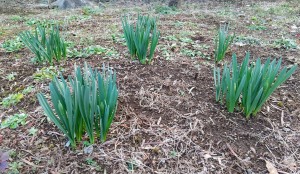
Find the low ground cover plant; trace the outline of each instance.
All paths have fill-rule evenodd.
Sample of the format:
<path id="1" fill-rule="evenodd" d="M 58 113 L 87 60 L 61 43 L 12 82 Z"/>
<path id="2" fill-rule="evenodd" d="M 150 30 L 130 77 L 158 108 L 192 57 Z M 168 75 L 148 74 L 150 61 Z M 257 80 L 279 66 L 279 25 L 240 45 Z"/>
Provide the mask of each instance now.
<path id="1" fill-rule="evenodd" d="M 54 60 L 58 62 L 64 59 L 66 59 L 67 55 L 66 46 L 67 46 L 64 40 L 61 36 L 59 30 L 59 26 L 52 26 L 52 27 L 49 31 L 49 33 L 45 30 L 49 28 L 39 25 L 38 25 L 33 35 L 30 31 L 25 31 L 19 34 L 20 37 L 22 41 L 25 45 L 27 47 L 35 54 L 36 61 L 40 63 L 43 62 L 47 62 L 51 64 L 51 66 L 54 62 Z"/>
<path id="2" fill-rule="evenodd" d="M 218 32 L 218 35 L 215 41 L 215 62 L 217 62 L 217 63 L 224 59 L 226 52 L 227 51 L 229 47 L 232 43 L 235 37 L 235 35 L 229 35 L 228 33 L 229 25 L 222 25 L 224 26 L 220 26 L 220 28 Z"/>
<path id="3" fill-rule="evenodd" d="M 156 46 L 157 46 L 160 34 L 157 28 L 156 22 L 155 18 L 152 18 L 148 16 L 145 16 L 139 15 L 137 20 L 136 25 L 133 24 L 128 21 L 128 17 L 124 17 L 122 20 L 122 24 L 126 42 L 128 48 L 131 56 L 133 58 L 137 57 L 139 61 L 143 64 L 151 63 L 151 62 L 153 58 Z"/>
<path id="4" fill-rule="evenodd" d="M 22 49 L 23 47 L 24 49 L 24 46 L 19 37 L 14 38 L 16 39 L 11 39 L 4 41 L 2 45 L 0 46 L 4 49 L 5 49 L 6 52 L 16 52 Z"/>
<path id="5" fill-rule="evenodd" d="M 7 80 L 11 81 L 15 80 L 15 76 L 18 74 L 15 72 L 11 72 L 13 73 L 8 74 L 6 77 Z"/>
<path id="6" fill-rule="evenodd" d="M 263 30 L 267 30 L 267 27 L 262 25 L 251 25 L 247 27 L 249 30 L 257 30 L 262 31 Z"/>
<path id="7" fill-rule="evenodd" d="M 73 47 L 74 48 L 69 47 L 67 51 L 68 52 L 67 55 L 68 58 L 86 58 L 92 55 L 103 55 L 102 59 L 103 58 L 114 58 L 118 57 L 118 52 L 113 48 L 106 48 L 99 45 L 90 45 L 90 46 L 80 49 L 80 50 Z"/>
<path id="8" fill-rule="evenodd" d="M 26 119 L 28 115 L 24 113 L 19 113 L 21 114 L 15 114 L 11 116 L 10 116 L 4 120 L 1 124 L 1 129 L 7 128 L 7 127 L 11 129 L 15 129 L 20 125 L 25 125 L 26 123 Z"/>
<path id="9" fill-rule="evenodd" d="M 160 6 L 156 6 L 155 9 L 155 13 L 160 14 L 172 14 L 176 13 L 176 9 L 177 11 L 176 7 L 163 6 L 159 5 Z"/>
<path id="10" fill-rule="evenodd" d="M 19 103 L 26 95 L 34 90 L 33 86 L 29 86 L 27 87 L 20 92 L 9 94 L 7 97 L 3 98 L 1 102 L 0 103 L 3 106 L 1 107 L 7 108 L 15 105 Z"/>
<path id="11" fill-rule="evenodd" d="M 279 38 L 281 39 L 277 39 L 273 41 L 272 46 L 279 49 L 287 49 L 285 50 L 293 49 L 297 49 L 298 46 L 295 40 L 284 38 Z"/>
<path id="12" fill-rule="evenodd" d="M 234 42 L 235 44 L 240 46 L 249 45 L 259 46 L 263 44 L 263 41 L 257 38 L 250 36 L 238 35 L 240 36 L 236 36 L 234 39 Z"/>
<path id="13" fill-rule="evenodd" d="M 255 62 L 249 65 L 250 54 L 247 53 L 241 65 L 238 65 L 237 62 L 236 55 L 232 55 L 232 62 L 229 66 L 225 64 L 222 75 L 220 73 L 220 68 L 214 68 L 214 77 L 216 93 L 216 101 L 223 103 L 225 103 L 229 112 L 234 112 L 235 108 L 236 108 L 240 105 L 247 119 L 252 115 L 255 116 L 261 109 L 263 105 L 268 99 L 275 90 L 279 86 L 283 83 L 293 74 L 297 67 L 297 65 L 292 66 L 289 70 L 285 67 L 281 69 L 281 59 L 277 61 L 276 59 L 271 61 L 269 57 L 264 64 L 261 63 L 261 59 L 258 58 Z"/>
<path id="14" fill-rule="evenodd" d="M 23 93 L 18 92 L 18 93 L 9 94 L 7 97 L 3 98 L 1 102 L 0 103 L 4 108 L 7 108 L 11 106 L 15 105 L 21 101 L 24 97 Z"/>
<path id="15" fill-rule="evenodd" d="M 53 78 L 54 77 L 58 75 L 58 71 L 59 71 L 57 67 L 55 66 L 51 66 L 47 67 L 44 67 L 40 69 L 37 70 L 33 75 L 33 77 L 35 81 L 43 81 L 49 79 L 47 80 L 52 80 Z"/>
<path id="16" fill-rule="evenodd" d="M 50 84 L 51 101 L 54 109 L 52 109 L 43 94 L 39 93 L 37 97 L 46 114 L 53 122 L 67 137 L 70 143 L 73 147 L 76 146 L 76 141 L 81 141 L 82 137 L 86 132 L 89 137 L 91 145 L 95 142 L 95 136 L 100 137 L 101 142 L 105 141 L 111 124 L 115 115 L 117 106 L 118 92 L 116 81 L 116 74 L 111 68 L 103 66 L 101 74 L 97 69 L 92 69 L 89 65 L 85 64 L 85 66 L 82 70 L 80 67 L 75 66 L 75 76 L 65 79 L 60 74 L 60 78 L 55 77 Z"/>

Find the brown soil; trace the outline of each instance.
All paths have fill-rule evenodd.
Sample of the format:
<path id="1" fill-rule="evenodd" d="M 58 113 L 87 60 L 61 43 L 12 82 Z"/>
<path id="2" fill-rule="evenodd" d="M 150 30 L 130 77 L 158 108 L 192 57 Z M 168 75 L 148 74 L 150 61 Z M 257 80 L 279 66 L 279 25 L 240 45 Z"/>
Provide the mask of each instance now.
<path id="1" fill-rule="evenodd" d="M 101 67 L 104 62 L 113 67 L 117 72 L 119 91 L 119 98 L 118 111 L 106 142 L 102 144 L 98 142 L 94 145 L 92 154 L 84 154 L 82 142 L 75 150 L 64 146 L 67 140 L 53 124 L 48 122 L 35 96 L 38 92 L 49 93 L 47 86 L 49 81 L 38 82 L 33 79 L 32 75 L 39 69 L 47 65 L 37 65 L 30 62 L 32 55 L 26 48 L 14 53 L 7 53 L 2 49 L 0 53 L 0 88 L 1 92 L 0 98 L 19 91 L 30 85 L 35 85 L 35 91 L 29 94 L 18 104 L 9 108 L 1 108 L 0 120 L 14 113 L 23 112 L 28 114 L 27 124 L 16 129 L 0 129 L 0 149 L 16 151 L 8 162 L 22 162 L 19 173 L 104 173 L 171 173 L 269 173 L 265 161 L 270 161 L 280 173 L 296 173 L 300 171 L 300 158 L 299 154 L 300 138 L 299 110 L 300 102 L 300 73 L 299 68 L 286 83 L 276 90 L 257 117 L 246 120 L 242 113 L 229 114 L 225 107 L 215 101 L 212 70 L 213 62 L 213 40 L 215 31 L 219 23 L 224 20 L 230 21 L 236 34 L 251 34 L 263 40 L 273 39 L 281 34 L 269 30 L 265 32 L 249 31 L 245 26 L 248 20 L 254 15 L 249 6 L 243 6 L 238 8 L 234 5 L 228 7 L 231 12 L 237 13 L 246 12 L 247 19 L 236 17 L 217 16 L 215 11 L 223 7 L 213 5 L 211 11 L 192 10 L 176 14 L 161 16 L 159 26 L 162 38 L 159 44 L 154 61 L 151 65 L 142 65 L 128 58 L 128 52 L 125 46 L 119 42 L 113 43 L 111 38 L 112 26 L 116 24 L 118 32 L 122 31 L 120 17 L 124 11 L 136 8 L 109 7 L 99 15 L 95 15 L 84 21 L 76 20 L 67 25 L 63 30 L 69 40 L 75 41 L 80 48 L 79 39 L 93 37 L 94 45 L 99 45 L 116 49 L 119 54 L 118 59 L 103 59 L 103 55 L 94 55 L 84 59 L 70 59 L 55 66 L 65 69 L 64 76 L 71 75 L 74 64 L 82 64 L 87 61 L 92 67 Z M 270 46 L 247 45 L 242 47 L 233 45 L 227 55 L 225 60 L 229 62 L 232 53 L 236 53 L 240 61 L 248 50 L 255 57 L 283 57 L 283 65 L 290 65 L 297 61 L 300 54 L 299 49 L 293 50 L 276 49 Z M 208 49 L 200 50 L 211 56 L 211 61 L 199 56 L 192 58 L 180 53 L 183 49 L 188 48 L 194 49 L 194 43 L 209 45 Z M 34 18 L 64 20 L 61 14 L 81 16 L 81 9 L 73 11 L 59 12 L 52 10 L 43 11 L 44 14 L 34 16 Z M 192 38 L 192 43 L 183 43 L 166 39 L 166 35 L 173 35 L 178 38 L 182 36 L 183 31 L 189 32 L 186 37 Z M 24 22 L 20 23 L 10 20 L 9 16 L 3 15 L 0 18 L 7 23 L 23 28 L 28 28 Z M 38 128 L 38 133 L 34 136 L 30 136 L 27 131 L 32 127 Z M 14 71 L 18 74 L 13 81 L 9 81 L 6 76 Z M 169 52 L 172 60 L 167 60 L 163 51 L 164 45 Z M 4 34 L 0 39 L 0 43 L 12 36 Z M 184 22 L 190 22 L 193 24 L 176 25 L 177 21 Z M 32 9 L 28 14 L 28 18 L 33 17 L 29 14 L 38 12 Z M 280 30 L 289 31 L 285 26 L 279 26 Z M 94 161 L 96 165 L 87 162 L 88 157 Z M 200 9 L 205 9 L 205 5 L 197 4 Z M 147 13 L 147 8 L 141 8 L 142 12 Z M 279 6 L 281 2 L 269 4 Z M 171 47 L 173 43 L 177 44 L 175 48 Z M 7 26 L 1 23 L 2 29 Z"/>

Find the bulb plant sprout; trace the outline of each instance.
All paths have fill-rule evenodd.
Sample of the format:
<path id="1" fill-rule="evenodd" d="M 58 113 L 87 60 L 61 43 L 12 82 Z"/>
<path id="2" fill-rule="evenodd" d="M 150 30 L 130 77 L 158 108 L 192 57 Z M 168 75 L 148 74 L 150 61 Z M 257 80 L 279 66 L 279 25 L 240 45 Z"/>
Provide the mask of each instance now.
<path id="1" fill-rule="evenodd" d="M 75 66 L 75 77 L 69 77 L 66 81 L 61 74 L 60 79 L 55 77 L 50 84 L 50 89 L 51 99 L 54 109 L 52 109 L 43 94 L 39 93 L 37 97 L 46 114 L 53 122 L 66 136 L 73 147 L 76 146 L 76 142 L 81 140 L 84 134 L 87 133 L 91 144 L 95 143 L 95 135 L 100 137 L 101 143 L 105 141 L 110 127 L 115 115 L 117 107 L 118 91 L 116 83 L 116 73 L 112 71 L 112 69 L 103 65 L 102 73 L 85 64 L 83 69 Z"/>
<path id="2" fill-rule="evenodd" d="M 220 70 L 219 68 L 215 68 L 214 75 L 216 90 L 216 100 L 219 101 L 223 101 L 223 96 L 225 99 L 226 105 L 228 109 L 229 112 L 233 112 L 241 93 L 244 86 L 245 85 L 246 75 L 244 72 L 245 68 L 245 64 L 243 64 L 247 61 L 244 61 L 241 68 L 238 67 L 237 64 L 236 56 L 234 54 L 233 56 L 232 64 L 229 68 L 226 64 L 224 67 L 222 79 L 222 81 L 220 77 Z"/>
<path id="3" fill-rule="evenodd" d="M 240 105 L 247 119 L 252 115 L 255 116 L 261 109 L 263 105 L 268 99 L 275 90 L 279 86 L 283 83 L 296 71 L 297 65 L 292 66 L 289 70 L 286 66 L 281 70 L 281 59 L 277 61 L 276 59 L 271 61 L 269 57 L 263 65 L 258 57 L 255 63 L 249 65 L 250 54 L 248 52 L 241 65 L 238 65 L 237 62 L 236 55 L 232 55 L 232 62 L 230 66 L 225 65 L 221 76 L 220 72 L 220 68 L 214 68 L 214 77 L 216 93 L 216 101 L 225 102 L 229 112 L 233 112 L 237 105 Z"/>
<path id="4" fill-rule="evenodd" d="M 135 26 L 132 24 L 130 24 L 127 17 L 122 18 L 122 24 L 126 42 L 130 54 L 132 58 L 133 58 L 137 57 L 139 61 L 143 64 L 151 63 L 152 60 L 154 55 L 155 49 L 158 43 L 158 41 L 160 34 L 158 30 L 157 31 L 156 21 L 155 19 L 148 16 L 145 16 L 139 15 Z"/>
<path id="5" fill-rule="evenodd" d="M 224 59 L 226 52 L 227 51 L 229 47 L 232 43 L 235 37 L 235 35 L 230 35 L 228 34 L 228 30 L 229 26 L 227 25 L 223 25 L 225 26 L 221 26 L 218 32 L 218 35 L 215 42 L 215 62 L 217 63 Z"/>
<path id="6" fill-rule="evenodd" d="M 55 59 L 58 62 L 64 59 L 66 59 L 67 55 L 66 43 L 64 41 L 61 36 L 59 32 L 59 26 L 53 26 L 50 30 L 48 35 L 47 36 L 46 28 L 40 25 L 38 25 L 36 29 L 34 34 L 31 34 L 31 32 L 27 31 L 20 33 L 19 35 L 22 41 L 25 45 L 27 47 L 35 54 L 35 59 L 36 57 L 37 62 L 48 62 L 52 65 Z"/>

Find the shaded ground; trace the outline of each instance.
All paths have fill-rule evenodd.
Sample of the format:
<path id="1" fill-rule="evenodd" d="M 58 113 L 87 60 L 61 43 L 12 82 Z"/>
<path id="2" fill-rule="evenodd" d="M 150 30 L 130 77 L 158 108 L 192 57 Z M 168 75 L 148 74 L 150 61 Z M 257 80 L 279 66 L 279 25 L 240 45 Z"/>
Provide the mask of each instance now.
<path id="1" fill-rule="evenodd" d="M 25 1 L 19 0 L 0 0 L 0 14 L 13 14 L 28 13 L 29 8 L 25 8 L 28 7 L 30 5 L 35 3 L 35 0 L 29 0 Z"/>
<path id="2" fill-rule="evenodd" d="M 92 154 L 84 154 L 82 144 L 75 150 L 64 147 L 66 140 L 56 127 L 47 121 L 35 96 L 37 92 L 49 93 L 48 88 L 49 80 L 41 81 L 34 80 L 33 74 L 39 69 L 48 66 L 32 64 L 30 60 L 33 56 L 26 48 L 12 53 L 0 49 L 0 95 L 2 99 L 10 94 L 19 92 L 29 85 L 33 85 L 36 90 L 24 96 L 20 103 L 10 108 L 1 108 L 0 120 L 19 112 L 28 113 L 27 124 L 16 129 L 1 129 L 0 136 L 1 149 L 14 151 L 9 162 L 18 164 L 17 170 L 21 173 L 94 173 L 129 173 L 192 173 L 268 173 L 265 160 L 271 162 L 280 173 L 298 173 L 300 169 L 299 147 L 300 143 L 299 111 L 300 101 L 300 74 L 299 70 L 283 85 L 275 92 L 255 119 L 245 120 L 242 113 L 229 114 L 224 107 L 215 102 L 212 71 L 213 63 L 213 39 L 218 25 L 225 21 L 231 23 L 233 33 L 244 37 L 243 42 L 237 40 L 225 57 L 228 62 L 232 53 L 236 53 L 240 61 L 248 50 L 255 57 L 282 57 L 284 66 L 299 62 L 300 53 L 299 49 L 285 49 L 272 44 L 275 40 L 283 37 L 292 39 L 299 44 L 298 30 L 291 32 L 293 25 L 300 26 L 300 8 L 297 3 L 273 2 L 264 2 L 258 5 L 253 3 L 245 4 L 220 5 L 207 3 L 201 4 L 185 4 L 182 11 L 160 14 L 154 13 L 158 4 L 133 6 L 124 6 L 109 4 L 107 8 L 92 12 L 81 9 L 68 11 L 46 10 L 41 13 L 37 10 L 30 10 L 19 18 L 14 15 L 0 15 L 0 43 L 13 38 L 22 30 L 32 29 L 36 24 L 32 21 L 60 23 L 66 40 L 75 42 L 76 48 L 82 48 L 91 45 L 100 45 L 107 48 L 113 48 L 115 52 L 111 55 L 92 55 L 87 58 L 70 59 L 56 66 L 64 69 L 64 76 L 71 74 L 74 64 L 83 64 L 84 60 L 94 67 L 100 67 L 105 62 L 116 69 L 120 94 L 118 109 L 115 121 L 110 130 L 107 142 L 94 144 Z M 153 65 L 142 65 L 128 58 L 128 53 L 121 35 L 122 31 L 120 17 L 128 13 L 135 14 L 140 13 L 158 15 L 161 38 Z M 252 30 L 248 28 L 253 25 L 265 26 L 267 30 Z M 29 135 L 28 131 L 32 126 L 39 130 L 35 136 Z M 9 80 L 6 76 L 15 72 L 15 80 Z M 252 36 L 250 39 L 243 36 Z"/>

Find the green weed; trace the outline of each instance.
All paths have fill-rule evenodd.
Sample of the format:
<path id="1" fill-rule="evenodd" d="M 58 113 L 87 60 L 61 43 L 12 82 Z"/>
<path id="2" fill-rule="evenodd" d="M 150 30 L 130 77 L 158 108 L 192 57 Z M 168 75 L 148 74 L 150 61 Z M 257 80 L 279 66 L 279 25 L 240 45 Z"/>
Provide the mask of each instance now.
<path id="1" fill-rule="evenodd" d="M 156 6 L 155 9 L 155 13 L 158 14 L 172 14 L 176 13 L 176 8 L 174 8 L 166 6 L 158 5 L 160 6 Z"/>
<path id="2" fill-rule="evenodd" d="M 28 131 L 29 135 L 35 136 L 37 133 L 38 131 L 39 130 L 34 127 L 31 127 Z"/>
<path id="3" fill-rule="evenodd" d="M 247 27 L 249 30 L 256 30 L 260 31 L 267 30 L 267 27 L 266 26 L 258 25 L 251 25 Z"/>
<path id="4" fill-rule="evenodd" d="M 29 26 L 34 26 L 36 27 L 41 26 L 46 28 L 59 25 L 63 24 L 64 22 L 62 21 L 50 19 L 39 19 L 31 18 L 26 21 L 24 22 Z"/>
<path id="5" fill-rule="evenodd" d="M 13 162 L 9 164 L 9 166 L 8 173 L 13 174 L 18 174 L 21 172 L 19 170 L 22 168 L 23 164 L 22 162 Z"/>
<path id="6" fill-rule="evenodd" d="M 253 36 L 247 36 L 239 35 L 241 36 L 237 36 L 234 38 L 234 42 L 235 44 L 243 46 L 244 45 L 261 45 L 262 43 L 262 41 L 260 39 L 252 37 Z"/>
<path id="7" fill-rule="evenodd" d="M 35 88 L 31 85 L 31 86 L 26 87 L 22 92 L 22 94 L 26 95 L 32 92 L 32 90 L 33 92 Z"/>
<path id="8" fill-rule="evenodd" d="M 8 81 L 12 81 L 16 78 L 14 77 L 18 74 L 15 72 L 13 72 L 9 74 L 6 76 L 6 79 L 10 80 Z"/>
<path id="9" fill-rule="evenodd" d="M 164 37 L 163 38 L 169 41 L 178 41 L 178 38 L 174 35 L 168 35 Z"/>
<path id="10" fill-rule="evenodd" d="M 86 58 L 93 55 L 104 55 L 103 59 L 104 58 L 115 58 L 119 55 L 117 51 L 112 48 L 110 49 L 97 45 L 93 45 L 89 46 L 80 50 L 76 49 L 77 48 L 69 49 L 67 50 L 68 54 L 68 56 L 66 57 L 73 58 Z"/>
<path id="11" fill-rule="evenodd" d="M 15 114 L 11 116 L 7 116 L 9 117 L 5 119 L 1 124 L 1 129 L 7 128 L 7 127 L 11 129 L 15 129 L 20 125 L 24 125 L 26 124 L 26 120 L 28 116 L 27 114 L 21 113 L 19 114 Z"/>
<path id="12" fill-rule="evenodd" d="M 3 98 L 1 102 L 0 103 L 4 108 L 7 108 L 13 105 L 15 105 L 21 101 L 24 97 L 24 95 L 25 95 L 33 91 L 34 89 L 34 87 L 33 86 L 29 86 L 27 87 L 20 92 L 13 94 L 9 94 L 7 97 Z"/>
<path id="13" fill-rule="evenodd" d="M 10 17 L 11 20 L 16 22 L 20 22 L 24 21 L 24 17 L 22 17 L 18 15 L 14 15 Z"/>
<path id="14" fill-rule="evenodd" d="M 23 100 L 24 95 L 21 93 L 18 93 L 14 94 L 8 94 L 10 95 L 2 99 L 2 101 L 0 103 L 4 108 L 7 108 L 13 105 L 15 105 L 21 101 L 22 98 Z"/>
<path id="15" fill-rule="evenodd" d="M 3 49 L 5 49 L 6 52 L 15 52 L 20 51 L 23 47 L 24 49 L 24 45 L 21 40 L 20 37 L 15 37 L 17 38 L 7 40 L 3 42 L 3 44 L 1 45 Z"/>
<path id="16" fill-rule="evenodd" d="M 98 171 L 102 171 L 101 165 L 100 167 L 99 164 L 91 158 L 86 158 L 86 163 L 91 166 L 97 171 L 100 172 Z"/>
<path id="17" fill-rule="evenodd" d="M 283 38 L 279 38 L 281 39 L 277 39 L 273 41 L 272 46 L 276 48 L 283 49 L 287 49 L 285 50 L 292 49 L 297 49 L 298 46 L 297 45 L 296 41 L 291 39 Z"/>
<path id="18" fill-rule="evenodd" d="M 34 80 L 38 81 L 51 80 L 56 76 L 58 75 L 58 70 L 57 68 L 53 66 L 48 66 L 50 67 L 44 67 L 33 74 L 33 76 Z"/>
<path id="19" fill-rule="evenodd" d="M 86 6 L 82 8 L 82 14 L 86 16 L 97 15 L 95 14 L 99 14 L 103 11 L 99 8 L 95 8 L 88 6 Z"/>

